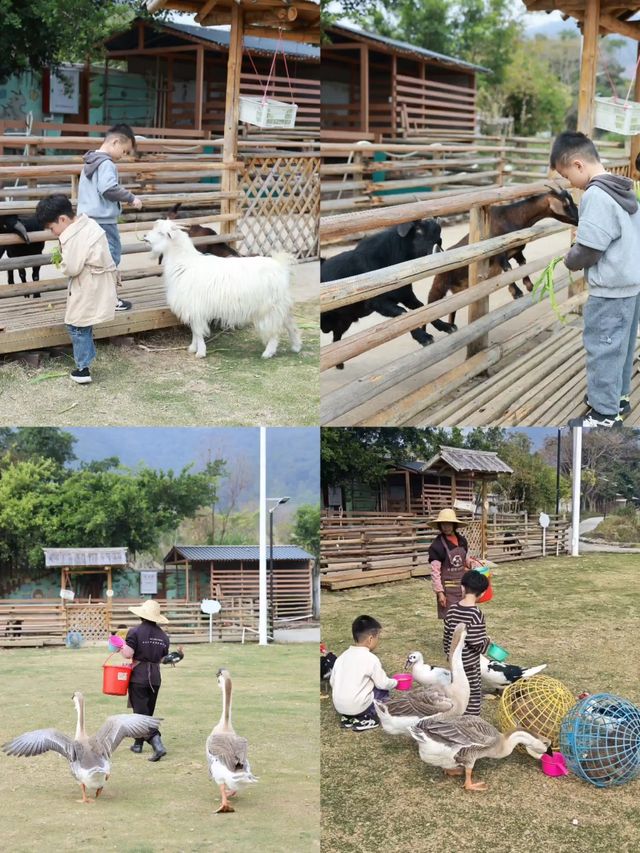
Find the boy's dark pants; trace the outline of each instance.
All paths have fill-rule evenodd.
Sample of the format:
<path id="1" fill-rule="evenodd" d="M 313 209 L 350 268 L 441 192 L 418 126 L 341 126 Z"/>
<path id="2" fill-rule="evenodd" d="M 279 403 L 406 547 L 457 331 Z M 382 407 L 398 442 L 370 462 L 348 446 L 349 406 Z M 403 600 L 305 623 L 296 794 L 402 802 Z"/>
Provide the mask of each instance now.
<path id="1" fill-rule="evenodd" d="M 619 408 L 620 398 L 629 394 L 640 311 L 640 296 L 613 298 L 589 296 L 584 308 L 584 323 L 583 340 L 586 353 L 586 366 L 588 401 L 592 408 L 601 414 L 617 416 Z"/>
<path id="2" fill-rule="evenodd" d="M 370 719 L 379 720 L 375 709 L 375 705 L 372 703 L 367 709 L 359 714 L 353 715 L 349 715 L 353 719 L 361 720 Z M 374 687 L 374 700 L 386 702 L 389 698 L 389 691 L 379 689 Z"/>

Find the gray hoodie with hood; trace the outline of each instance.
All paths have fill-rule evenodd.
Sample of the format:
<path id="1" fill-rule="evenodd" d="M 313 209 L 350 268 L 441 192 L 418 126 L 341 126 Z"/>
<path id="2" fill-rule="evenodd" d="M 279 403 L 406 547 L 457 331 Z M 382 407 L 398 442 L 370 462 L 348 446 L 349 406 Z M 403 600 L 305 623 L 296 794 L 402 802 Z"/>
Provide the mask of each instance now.
<path id="1" fill-rule="evenodd" d="M 133 202 L 136 196 L 119 184 L 117 168 L 109 154 L 101 151 L 90 151 L 83 156 L 84 164 L 79 183 L 77 212 L 85 214 L 99 223 L 116 223 L 121 211 L 121 202 Z"/>
<path id="2" fill-rule="evenodd" d="M 619 298 L 637 295 L 640 291 L 640 210 L 633 188 L 633 182 L 628 178 L 607 173 L 596 176 L 590 181 L 580 203 L 577 236 L 576 242 L 564 260 L 568 269 L 575 270 L 584 268 L 591 295 L 609 298 Z"/>

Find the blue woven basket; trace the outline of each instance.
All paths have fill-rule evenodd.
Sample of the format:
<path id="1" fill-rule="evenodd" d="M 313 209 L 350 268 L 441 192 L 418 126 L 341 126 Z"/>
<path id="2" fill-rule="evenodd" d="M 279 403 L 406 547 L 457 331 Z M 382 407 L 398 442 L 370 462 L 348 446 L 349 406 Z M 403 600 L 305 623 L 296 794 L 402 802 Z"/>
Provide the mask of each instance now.
<path id="1" fill-rule="evenodd" d="M 563 720 L 560 733 L 560 751 L 564 754 L 568 768 L 574 774 L 598 787 L 608 787 L 626 783 L 640 775 L 640 708 L 627 700 L 612 694 L 602 693 L 588 696 L 576 704 L 567 714 Z"/>

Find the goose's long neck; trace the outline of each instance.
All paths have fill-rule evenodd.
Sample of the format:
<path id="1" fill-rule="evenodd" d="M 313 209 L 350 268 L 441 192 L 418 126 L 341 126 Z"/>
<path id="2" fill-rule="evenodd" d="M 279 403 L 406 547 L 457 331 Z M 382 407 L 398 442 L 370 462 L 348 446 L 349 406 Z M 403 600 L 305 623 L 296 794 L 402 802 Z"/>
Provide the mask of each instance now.
<path id="1" fill-rule="evenodd" d="M 458 634 L 453 641 L 455 644 L 450 651 L 451 685 L 451 697 L 459 703 L 459 713 L 464 713 L 469 701 L 470 695 L 470 684 L 462 662 L 462 656 L 464 644 L 464 638 L 463 634 Z"/>
<path id="2" fill-rule="evenodd" d="M 531 745 L 534 741 L 537 743 L 536 739 L 531 736 L 528 732 L 516 730 L 509 735 L 501 738 L 495 748 L 492 752 L 491 757 L 499 758 L 503 758 L 511 754 L 518 744 L 526 744 Z"/>
<path id="3" fill-rule="evenodd" d="M 77 721 L 75 739 L 78 740 L 81 738 L 86 737 L 85 728 L 84 699 L 85 698 L 76 698 Z"/>
<path id="4" fill-rule="evenodd" d="M 231 721 L 232 684 L 231 679 L 225 679 L 222 693 L 223 697 L 222 714 L 217 729 L 221 731 L 233 732 Z"/>

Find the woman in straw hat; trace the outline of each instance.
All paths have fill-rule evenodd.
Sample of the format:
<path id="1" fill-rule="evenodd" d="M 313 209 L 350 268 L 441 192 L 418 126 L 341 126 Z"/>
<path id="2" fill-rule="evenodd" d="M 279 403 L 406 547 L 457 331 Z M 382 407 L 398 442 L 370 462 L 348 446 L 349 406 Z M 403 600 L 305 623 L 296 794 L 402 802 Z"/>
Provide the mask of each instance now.
<path id="1" fill-rule="evenodd" d="M 468 544 L 466 538 L 457 529 L 467 523 L 457 518 L 455 510 L 446 508 L 441 511 L 436 519 L 431 520 L 430 526 L 437 527 L 439 532 L 432 542 L 429 549 L 429 560 L 431 567 L 432 587 L 437 599 L 437 614 L 439 619 L 444 619 L 446 611 L 451 605 L 459 602 L 462 596 L 460 581 L 464 573 L 472 567 L 472 561 L 468 554 Z"/>
<path id="2" fill-rule="evenodd" d="M 161 614 L 158 602 L 153 599 L 147 599 L 140 606 L 127 608 L 141 619 L 141 624 L 127 632 L 126 643 L 121 652 L 123 656 L 134 660 L 128 693 L 130 705 L 135 713 L 153 716 L 161 683 L 159 662 L 169 651 L 170 639 L 158 624 L 166 624 L 170 621 Z M 165 755 L 166 751 L 161 740 L 160 732 L 156 728 L 147 739 L 154 751 L 149 761 L 157 761 Z M 131 748 L 132 752 L 141 753 L 145 739 L 136 739 Z"/>

